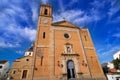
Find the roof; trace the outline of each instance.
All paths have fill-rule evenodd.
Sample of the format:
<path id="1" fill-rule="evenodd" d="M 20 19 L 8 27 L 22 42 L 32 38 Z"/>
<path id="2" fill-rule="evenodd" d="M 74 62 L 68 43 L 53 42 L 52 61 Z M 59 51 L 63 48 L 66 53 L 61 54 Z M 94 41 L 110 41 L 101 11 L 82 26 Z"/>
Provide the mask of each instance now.
<path id="1" fill-rule="evenodd" d="M 81 28 L 73 24 L 72 23 L 65 20 L 62 21 L 57 22 L 51 24 L 54 26 L 59 26 L 64 27 L 77 28 Z"/>
<path id="2" fill-rule="evenodd" d="M 26 51 L 33 51 L 33 46 L 32 46 Z"/>
<path id="3" fill-rule="evenodd" d="M 109 64 L 107 63 L 103 63 L 101 64 L 103 68 L 104 67 L 105 67 Z"/>
<path id="4" fill-rule="evenodd" d="M 0 64 L 4 64 L 5 63 L 9 61 L 7 60 L 0 60 Z"/>
<path id="5" fill-rule="evenodd" d="M 32 57 L 30 56 L 24 56 L 16 59 L 20 59 L 28 57 Z"/>
<path id="6" fill-rule="evenodd" d="M 114 67 L 113 69 L 109 69 L 109 72 L 112 73 L 116 73 L 117 71 Z"/>
<path id="7" fill-rule="evenodd" d="M 32 43 L 30 47 L 27 51 L 33 51 L 34 47 L 34 43 Z"/>
<path id="8" fill-rule="evenodd" d="M 48 5 L 44 4 L 41 4 L 41 6 L 44 6 L 51 7 L 53 6 L 46 4 Z"/>

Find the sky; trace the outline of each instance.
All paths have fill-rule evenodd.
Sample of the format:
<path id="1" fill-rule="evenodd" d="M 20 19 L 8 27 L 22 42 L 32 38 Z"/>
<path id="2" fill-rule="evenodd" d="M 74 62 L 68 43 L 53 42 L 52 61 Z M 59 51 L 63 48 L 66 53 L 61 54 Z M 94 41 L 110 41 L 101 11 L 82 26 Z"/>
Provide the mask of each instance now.
<path id="1" fill-rule="evenodd" d="M 0 60 L 9 60 L 10 64 L 18 58 L 23 57 L 25 52 L 35 40 L 37 24 L 40 7 L 41 4 L 47 4 L 52 5 L 53 9 L 53 22 L 61 21 L 64 18 L 68 21 L 82 28 L 88 28 L 90 33 L 98 56 L 100 61 L 100 63 L 108 62 L 113 60 L 113 54 L 119 51 L 120 49 L 120 0 L 0 0 Z"/>

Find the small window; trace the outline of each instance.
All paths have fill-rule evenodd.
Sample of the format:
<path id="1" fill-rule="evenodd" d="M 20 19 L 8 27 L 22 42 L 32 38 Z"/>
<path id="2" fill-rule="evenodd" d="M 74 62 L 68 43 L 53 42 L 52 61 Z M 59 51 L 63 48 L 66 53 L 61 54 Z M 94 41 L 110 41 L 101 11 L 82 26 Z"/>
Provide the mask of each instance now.
<path id="1" fill-rule="evenodd" d="M 27 70 L 24 70 L 22 75 L 22 79 L 25 79 L 27 76 Z"/>
<path id="2" fill-rule="evenodd" d="M 28 54 L 31 55 L 31 53 Z"/>
<path id="3" fill-rule="evenodd" d="M 87 41 L 87 37 L 85 36 L 84 35 L 85 41 Z"/>
<path id="4" fill-rule="evenodd" d="M 48 10 L 46 9 L 45 8 L 44 14 L 47 15 L 48 14 Z"/>
<path id="5" fill-rule="evenodd" d="M 43 32 L 43 39 L 45 39 L 45 32 Z"/>
<path id="6" fill-rule="evenodd" d="M 26 59 L 26 61 L 29 61 L 29 59 Z"/>
<path id="7" fill-rule="evenodd" d="M 43 63 L 43 55 L 41 58 L 41 67 Z"/>
<path id="8" fill-rule="evenodd" d="M 14 70 L 13 73 L 14 74 L 17 72 Z"/>
<path id="9" fill-rule="evenodd" d="M 67 46 L 67 52 L 70 52 L 71 51 L 70 46 Z"/>
<path id="10" fill-rule="evenodd" d="M 2 66 L 0 66 L 0 69 L 2 69 Z"/>

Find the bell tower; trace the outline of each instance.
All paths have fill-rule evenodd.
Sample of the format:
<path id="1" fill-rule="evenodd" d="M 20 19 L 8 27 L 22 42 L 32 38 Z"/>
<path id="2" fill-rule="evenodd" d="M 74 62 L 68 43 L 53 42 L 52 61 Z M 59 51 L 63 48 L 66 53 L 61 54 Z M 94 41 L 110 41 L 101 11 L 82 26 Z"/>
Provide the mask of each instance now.
<path id="1" fill-rule="evenodd" d="M 52 7 L 50 5 L 46 5 L 42 4 L 40 8 L 39 20 L 40 22 L 38 23 L 45 25 L 51 25 L 52 21 Z"/>
<path id="2" fill-rule="evenodd" d="M 41 7 L 40 12 L 40 16 L 52 17 L 52 7 L 51 6 L 42 4 Z"/>
<path id="3" fill-rule="evenodd" d="M 52 21 L 52 7 L 49 5 L 42 4 L 40 7 L 40 12 L 38 20 L 38 24 L 37 33 L 36 39 L 37 45 L 41 46 L 40 45 L 48 46 L 50 44 L 49 40 L 50 42 L 50 29 Z"/>
<path id="4" fill-rule="evenodd" d="M 52 65 L 53 65 L 51 59 L 53 59 L 53 57 L 51 57 L 51 48 L 50 50 L 51 42 L 51 32 L 52 16 L 52 7 L 49 5 L 42 4 L 40 7 L 40 12 L 38 20 L 38 24 L 36 36 L 35 47 L 34 54 L 35 52 L 35 64 L 34 77 L 38 77 L 42 80 L 49 80 L 44 78 L 48 78 L 52 73 L 49 72 L 54 72 L 49 70 L 51 70 L 50 67 L 52 68 L 51 64 Z"/>

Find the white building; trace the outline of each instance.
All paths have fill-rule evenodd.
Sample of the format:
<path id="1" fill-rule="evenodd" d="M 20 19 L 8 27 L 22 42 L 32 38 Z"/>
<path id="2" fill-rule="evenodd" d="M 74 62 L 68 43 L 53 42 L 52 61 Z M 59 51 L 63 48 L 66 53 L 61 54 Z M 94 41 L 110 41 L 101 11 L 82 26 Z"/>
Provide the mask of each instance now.
<path id="1" fill-rule="evenodd" d="M 107 74 L 107 76 L 108 80 L 120 80 L 120 75 L 118 74 Z"/>
<path id="2" fill-rule="evenodd" d="M 0 79 L 3 78 L 7 77 L 8 76 L 9 64 L 7 60 L 1 60 L 0 63 Z"/>
<path id="3" fill-rule="evenodd" d="M 114 64 L 110 62 L 108 62 L 107 66 L 109 69 L 113 69 L 114 68 Z"/>
<path id="4" fill-rule="evenodd" d="M 33 48 L 34 44 L 32 44 L 30 48 L 26 51 L 24 56 L 33 56 Z"/>
<path id="5" fill-rule="evenodd" d="M 120 51 L 116 52 L 113 56 L 114 59 L 118 59 L 116 58 L 120 59 Z"/>

